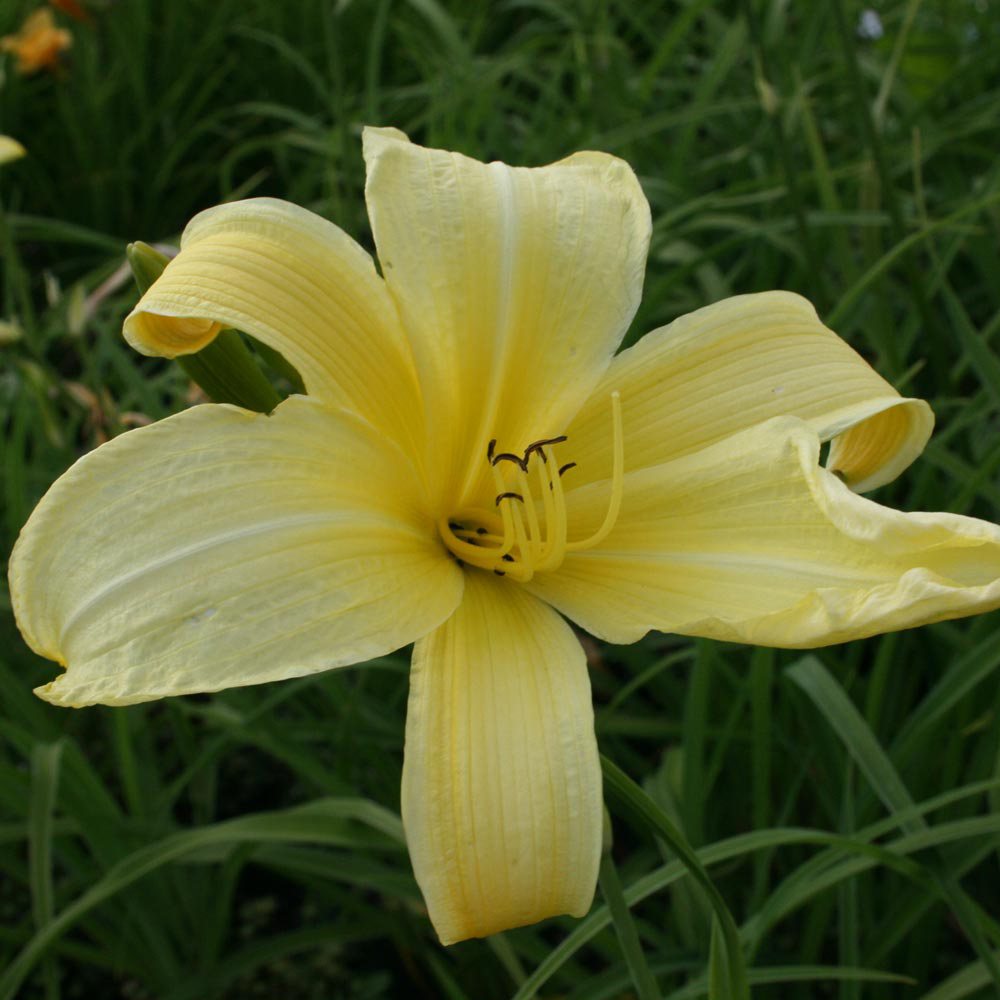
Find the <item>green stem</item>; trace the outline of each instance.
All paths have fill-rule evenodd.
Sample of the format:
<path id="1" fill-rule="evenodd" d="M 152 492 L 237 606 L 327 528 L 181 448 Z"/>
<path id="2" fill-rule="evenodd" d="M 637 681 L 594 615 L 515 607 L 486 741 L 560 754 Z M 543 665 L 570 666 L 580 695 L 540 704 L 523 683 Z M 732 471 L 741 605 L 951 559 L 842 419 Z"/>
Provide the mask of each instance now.
<path id="1" fill-rule="evenodd" d="M 191 379 L 198 384 L 213 401 L 219 403 L 230 403 L 258 412 L 269 413 L 282 399 L 259 367 L 237 331 L 227 328 L 219 332 L 210 344 L 194 354 L 179 356 L 176 360 Z"/>
<path id="2" fill-rule="evenodd" d="M 660 992 L 646 960 L 635 924 L 624 896 L 623 888 L 610 851 L 602 853 L 598 878 L 633 984 L 640 1000 L 660 1000 Z"/>

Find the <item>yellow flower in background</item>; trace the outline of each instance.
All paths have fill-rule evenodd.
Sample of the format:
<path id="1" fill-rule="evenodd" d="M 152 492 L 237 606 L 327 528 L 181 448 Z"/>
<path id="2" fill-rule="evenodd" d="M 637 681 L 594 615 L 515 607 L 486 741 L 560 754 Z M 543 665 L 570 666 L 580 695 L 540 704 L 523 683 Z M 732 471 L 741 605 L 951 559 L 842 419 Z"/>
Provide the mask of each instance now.
<path id="1" fill-rule="evenodd" d="M 226 405 L 202 405 L 119 437 L 81 459 L 46 494 L 20 536 L 9 569 L 15 613 L 28 644 L 67 669 L 38 694 L 57 705 L 120 704 L 298 676 L 369 659 L 414 641 L 401 803 L 411 858 L 435 927 L 444 944 L 590 908 L 601 843 L 601 782 L 585 656 L 565 617 L 611 642 L 633 642 L 651 629 L 786 647 L 817 646 L 1000 606 L 1000 529 L 964 516 L 891 511 L 856 495 L 893 479 L 922 451 L 933 421 L 925 402 L 901 398 L 796 295 L 774 292 L 731 298 L 682 318 L 614 356 L 639 302 L 650 230 L 649 208 L 631 168 L 613 156 L 589 151 L 537 169 L 514 168 L 415 145 L 394 129 L 366 129 L 367 202 L 383 277 L 365 251 L 333 224 L 288 203 L 259 198 L 209 209 L 190 222 L 178 254 L 125 322 L 125 337 L 141 352 L 171 357 L 200 350 L 224 327 L 242 329 L 284 354 L 302 374 L 309 396 L 292 396 L 266 417 Z"/>
<path id="2" fill-rule="evenodd" d="M 0 134 L 0 165 L 8 163 L 24 157 L 26 153 L 24 146 L 18 141 L 9 136 Z"/>
<path id="3" fill-rule="evenodd" d="M 42 7 L 30 15 L 25 21 L 18 33 L 0 38 L 0 50 L 14 53 L 17 58 L 17 71 L 23 75 L 31 74 L 43 69 L 52 69 L 58 65 L 61 53 L 72 46 L 72 37 L 68 31 L 56 27 L 52 10 L 48 7 Z"/>

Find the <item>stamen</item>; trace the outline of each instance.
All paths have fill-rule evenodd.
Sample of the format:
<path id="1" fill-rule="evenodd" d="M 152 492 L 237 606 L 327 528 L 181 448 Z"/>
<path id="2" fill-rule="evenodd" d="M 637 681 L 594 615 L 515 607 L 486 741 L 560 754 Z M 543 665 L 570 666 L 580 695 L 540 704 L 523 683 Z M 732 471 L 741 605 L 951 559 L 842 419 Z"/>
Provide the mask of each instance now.
<path id="1" fill-rule="evenodd" d="M 511 452 L 496 452 L 496 438 L 489 442 L 486 455 L 495 486 L 494 504 L 491 509 L 465 507 L 437 521 L 443 542 L 459 565 L 470 565 L 521 582 L 529 582 L 536 572 L 554 570 L 561 564 L 568 552 L 586 549 L 598 544 L 608 536 L 617 520 L 623 500 L 624 484 L 624 446 L 620 394 L 611 392 L 613 448 L 613 466 L 610 479 L 611 493 L 603 523 L 589 538 L 569 542 L 567 505 L 561 477 L 578 464 L 572 461 L 559 466 L 554 447 L 568 440 L 565 435 L 537 440 L 531 443 L 520 456 Z M 537 471 L 541 500 L 532 491 L 529 479 L 531 456 L 538 453 Z"/>
<path id="2" fill-rule="evenodd" d="M 496 535 L 502 531 L 502 519 L 495 510 L 489 510 L 485 508 L 472 507 L 461 510 L 462 522 L 477 525 L 474 533 Z M 471 534 L 473 530 L 471 527 L 462 530 Z"/>
<path id="3" fill-rule="evenodd" d="M 544 545 L 539 560 L 538 569 L 549 568 L 550 558 L 555 542 L 553 532 L 556 516 L 555 502 L 551 495 L 551 490 L 546 489 L 547 483 L 550 487 L 549 470 L 551 454 L 551 447 L 547 451 L 544 445 L 538 450 L 541 461 L 537 463 L 538 478 L 543 500 L 545 524 L 546 528 Z"/>
<path id="4" fill-rule="evenodd" d="M 457 538 L 479 548 L 480 552 L 490 552 L 498 549 L 503 541 L 503 535 L 486 533 L 481 535 L 473 532 L 463 531 L 464 532 L 455 533 Z"/>
<path id="5" fill-rule="evenodd" d="M 537 568 L 541 571 L 555 569 L 561 564 L 566 554 L 567 542 L 567 518 L 564 492 L 561 488 L 543 492 L 546 504 L 547 540 L 546 551 Z M 538 469 L 543 482 L 558 482 L 557 464 L 552 448 L 546 448 L 543 453 L 546 464 Z"/>
<path id="6" fill-rule="evenodd" d="M 519 468 L 516 474 L 523 495 L 528 497 L 529 501 L 525 505 L 524 512 L 528 520 L 529 551 L 522 553 L 522 561 L 533 570 L 540 560 L 542 555 L 542 535 L 535 505 L 531 500 L 530 485 L 525 471 Z"/>
<path id="7" fill-rule="evenodd" d="M 461 513 L 461 520 L 442 518 L 438 521 L 439 530 L 453 555 L 467 563 L 484 568 L 491 568 L 495 562 L 498 553 L 505 551 L 506 538 L 502 533 L 502 519 L 495 512 L 480 508 L 466 508 Z M 464 523 L 479 524 L 476 529 L 464 528 L 458 531 L 453 530 L 453 525 Z M 513 543 L 513 533 L 510 539 Z M 483 542 L 494 543 L 488 545 Z"/>
<path id="8" fill-rule="evenodd" d="M 528 445 L 524 452 L 525 464 L 531 453 L 536 450 L 541 451 L 544 447 L 564 442 L 568 439 L 566 435 L 562 435 L 556 437 L 538 440 Z"/>
<path id="9" fill-rule="evenodd" d="M 502 518 L 504 533 L 504 539 L 500 549 L 501 554 L 510 551 L 515 542 L 515 535 L 513 517 L 510 504 L 501 504 L 498 498 L 496 502 Z M 490 466 L 497 492 L 498 497 L 505 492 L 505 485 L 501 471 L 491 461 Z M 491 453 L 495 444 L 495 439 L 492 443 L 487 453 Z"/>
<path id="10" fill-rule="evenodd" d="M 613 428 L 613 466 L 610 501 L 603 523 L 593 535 L 583 540 L 567 543 L 567 551 L 577 551 L 593 547 L 605 539 L 616 523 L 622 502 L 624 469 L 623 436 L 620 395 L 617 390 L 611 393 Z"/>
<path id="11" fill-rule="evenodd" d="M 491 464 L 495 465 L 503 460 L 511 461 L 524 471 L 527 469 L 527 459 L 512 453 L 498 453 L 493 456 L 491 460 Z"/>
<path id="12" fill-rule="evenodd" d="M 514 507 L 512 514 L 513 524 L 517 546 L 520 555 L 517 578 L 521 582 L 528 582 L 534 574 L 534 561 L 531 557 L 530 544 L 522 513 L 523 503 Z M 508 552 L 502 557 L 505 562 L 515 562 L 514 557 Z"/>

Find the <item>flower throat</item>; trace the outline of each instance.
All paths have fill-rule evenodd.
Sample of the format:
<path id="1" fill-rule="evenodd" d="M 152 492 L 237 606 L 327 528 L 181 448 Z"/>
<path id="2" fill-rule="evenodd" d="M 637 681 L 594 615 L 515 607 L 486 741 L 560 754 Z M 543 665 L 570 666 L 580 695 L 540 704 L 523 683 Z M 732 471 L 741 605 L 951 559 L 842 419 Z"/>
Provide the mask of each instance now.
<path id="1" fill-rule="evenodd" d="M 622 418 L 619 392 L 611 393 L 613 435 L 613 463 L 610 500 L 603 523 L 591 537 L 572 541 L 568 540 L 568 520 L 562 476 L 577 465 L 574 461 L 559 465 L 554 449 L 568 440 L 565 435 L 532 442 L 521 454 L 498 452 L 496 440 L 490 441 L 486 454 L 496 490 L 493 510 L 469 506 L 453 516 L 439 519 L 438 526 L 444 543 L 459 562 L 480 568 L 522 582 L 528 582 L 535 573 L 554 570 L 560 565 L 568 552 L 585 550 L 603 542 L 614 526 L 621 508 L 624 468 Z M 532 492 L 533 472 L 540 503 Z"/>

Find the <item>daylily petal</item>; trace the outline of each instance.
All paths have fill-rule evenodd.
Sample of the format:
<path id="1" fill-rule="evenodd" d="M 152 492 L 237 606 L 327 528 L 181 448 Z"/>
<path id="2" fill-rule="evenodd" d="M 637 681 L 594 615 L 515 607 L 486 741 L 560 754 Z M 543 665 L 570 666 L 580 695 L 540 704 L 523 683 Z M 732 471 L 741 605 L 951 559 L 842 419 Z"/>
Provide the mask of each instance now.
<path id="1" fill-rule="evenodd" d="M 196 352 L 206 346 L 223 326 L 240 329 L 281 352 L 299 371 L 310 395 L 356 412 L 403 441 L 420 410 L 412 360 L 392 302 L 370 256 L 341 229 L 303 208 L 275 199 L 259 198 L 222 205 L 199 213 L 185 229 L 180 252 L 125 320 L 124 335 L 131 345 L 143 353 L 167 357 Z"/>
<path id="2" fill-rule="evenodd" d="M 833 439 L 827 466 L 842 473 L 853 490 L 865 492 L 893 479 L 920 454 L 933 428 L 933 414 L 922 400 L 903 398 L 840 338 L 821 323 L 809 301 L 788 292 L 768 292 L 730 298 L 691 313 L 651 333 L 616 358 L 568 430 L 579 482 L 604 477 L 611 466 L 608 397 L 614 389 L 622 395 L 626 470 L 650 467 L 697 451 L 732 434 L 776 416 L 795 416 L 807 421 L 823 441 Z"/>
<path id="3" fill-rule="evenodd" d="M 528 587 L 587 630 L 613 642 L 632 642 L 651 629 L 780 647 L 807 647 L 833 643 L 1000 607 L 1000 527 L 972 518 L 944 513 L 900 513 L 855 495 L 838 477 L 818 466 L 820 442 L 815 432 L 799 419 L 776 418 L 692 455 L 626 475 L 621 515 L 609 536 L 592 550 L 571 553 L 556 573 L 538 575 Z M 581 515 L 581 532 L 600 522 L 606 504 L 607 484 L 592 484 L 567 494 L 567 504 Z"/>
<path id="4" fill-rule="evenodd" d="M 630 322 L 640 299 L 650 228 L 649 206 L 629 165 L 609 155 L 587 151 L 542 168 L 513 168 L 501 163 L 484 164 L 456 153 L 418 147 L 395 129 L 365 129 L 368 210 L 384 274 L 411 342 L 428 413 L 428 441 L 435 441 L 433 458 L 445 504 L 467 501 L 484 470 L 487 442 L 495 437 L 503 450 L 519 451 L 534 439 L 560 433 L 599 379 Z"/>
<path id="5" fill-rule="evenodd" d="M 601 777 L 594 734 L 590 687 L 583 650 L 567 623 L 518 587 L 475 571 L 468 573 L 463 602 L 449 622 L 416 644 L 411 676 L 402 793 L 402 811 L 412 863 L 434 925 L 443 944 L 492 933 L 563 913 L 581 916 L 591 907 L 601 846 Z"/>
<path id="6" fill-rule="evenodd" d="M 126 704 L 167 695 L 206 691 L 303 675 L 381 655 L 428 633 L 452 612 L 462 593 L 462 573 L 445 554 L 415 495 L 415 478 L 404 456 L 367 423 L 303 397 L 290 397 L 269 417 L 222 405 L 203 405 L 118 437 L 78 461 L 44 496 L 23 530 L 11 558 L 10 579 L 14 610 L 26 641 L 38 652 L 65 665 L 66 672 L 36 693 L 57 705 Z"/>

